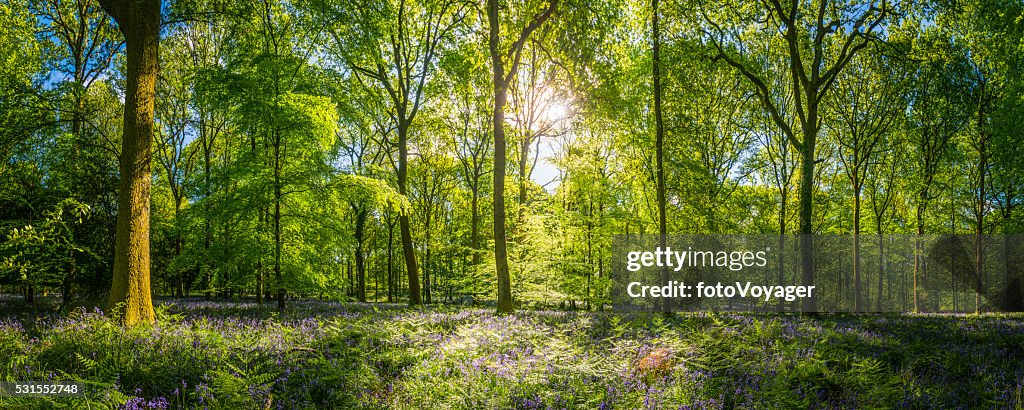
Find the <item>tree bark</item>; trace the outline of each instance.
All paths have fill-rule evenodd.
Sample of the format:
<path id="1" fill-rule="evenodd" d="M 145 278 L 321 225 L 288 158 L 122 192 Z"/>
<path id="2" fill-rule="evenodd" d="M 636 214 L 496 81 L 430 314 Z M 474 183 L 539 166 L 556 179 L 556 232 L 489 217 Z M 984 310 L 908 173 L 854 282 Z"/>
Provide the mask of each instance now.
<path id="1" fill-rule="evenodd" d="M 912 286 L 913 296 L 913 309 L 914 313 L 920 313 L 922 306 L 920 295 L 920 284 L 923 283 L 923 260 L 924 262 L 922 238 L 924 231 L 923 219 L 924 207 L 924 203 L 919 203 L 916 209 L 916 230 L 914 260 L 913 282 Z M 926 193 L 922 191 L 921 197 L 927 197 Z"/>
<path id="2" fill-rule="evenodd" d="M 282 215 L 281 208 L 283 197 L 281 173 L 282 163 L 282 139 L 280 133 L 275 129 L 273 133 L 274 157 L 273 170 L 274 205 L 273 222 L 274 254 L 274 282 L 276 290 L 277 308 L 283 310 L 285 307 L 285 289 L 283 281 L 282 262 L 281 263 L 283 248 Z"/>
<path id="3" fill-rule="evenodd" d="M 503 72 L 499 73 L 500 62 L 498 62 L 495 69 L 494 87 L 495 91 L 492 119 L 495 145 L 493 210 L 494 226 L 495 258 L 497 278 L 497 309 L 499 313 L 510 313 L 513 309 L 507 253 L 504 194 L 506 145 L 504 128 L 504 107 L 506 103 L 506 85 L 502 83 Z M 497 41 L 496 24 L 492 31 L 492 54 L 497 52 L 494 48 Z M 493 13 L 497 13 L 496 0 L 490 0 L 494 5 Z M 500 60 L 499 54 L 494 60 Z"/>
<path id="4" fill-rule="evenodd" d="M 978 136 L 977 149 L 979 154 L 978 171 L 978 192 L 976 200 L 975 243 L 975 315 L 981 312 L 981 295 L 984 290 L 982 280 L 984 273 L 984 258 L 985 253 L 983 240 L 986 193 L 986 177 L 988 156 L 987 143 L 986 122 L 985 118 L 986 112 L 986 85 L 983 80 L 980 85 L 977 119 Z"/>
<path id="5" fill-rule="evenodd" d="M 492 75 L 494 94 L 494 101 L 492 113 L 492 121 L 495 148 L 494 167 L 494 202 L 493 206 L 496 274 L 497 278 L 497 313 L 509 313 L 513 311 L 513 304 L 507 254 L 506 222 L 504 201 L 505 197 L 504 189 L 506 154 L 506 145 L 504 129 L 504 108 L 506 104 L 508 86 L 515 78 L 519 63 L 522 49 L 530 34 L 544 23 L 553 13 L 557 6 L 558 0 L 552 0 L 544 11 L 534 16 L 528 25 L 524 27 L 508 54 L 513 57 L 506 74 L 503 58 L 503 53 L 499 50 L 501 38 L 499 18 L 499 6 L 497 0 L 487 0 L 487 11 L 489 26 L 489 48 L 492 65 Z"/>
<path id="6" fill-rule="evenodd" d="M 364 239 L 365 225 L 367 218 L 367 210 L 363 208 L 357 208 L 355 214 L 356 218 L 355 225 L 355 230 L 356 248 L 355 252 L 356 272 L 356 296 L 358 301 L 363 303 L 367 302 L 366 295 L 366 273 L 364 249 Z"/>
<path id="7" fill-rule="evenodd" d="M 855 295 L 854 302 L 854 311 L 859 312 L 864 308 L 862 300 L 862 284 L 860 264 L 861 260 L 860 226 L 861 220 L 861 183 L 859 180 L 854 183 L 854 222 L 853 232 L 854 247 L 853 251 L 854 267 L 854 291 Z"/>
<path id="8" fill-rule="evenodd" d="M 408 213 L 402 213 L 399 218 L 402 245 L 408 278 L 409 296 L 409 305 L 421 305 L 422 303 L 418 273 L 411 232 L 410 219 Z M 408 128 L 409 124 L 399 124 L 398 129 L 398 144 L 399 150 L 397 179 L 400 195 L 407 196 L 408 160 Z"/>
<path id="9" fill-rule="evenodd" d="M 475 268 L 481 261 L 479 238 L 479 193 L 478 182 L 474 184 L 472 191 L 471 212 L 471 230 L 470 243 L 472 255 L 472 264 Z"/>
<path id="10" fill-rule="evenodd" d="M 100 0 L 101 5 L 116 21 L 125 38 L 127 65 L 122 150 L 119 162 L 120 178 L 115 249 L 114 272 L 108 306 L 118 312 L 120 321 L 128 326 L 140 323 L 152 323 L 155 319 L 150 290 L 150 223 L 151 145 L 153 140 L 155 89 L 158 70 L 158 49 L 161 18 L 161 2 L 157 0 Z"/>
<path id="11" fill-rule="evenodd" d="M 662 250 L 667 249 L 667 224 L 666 203 L 667 205 L 664 165 L 664 131 L 662 107 L 662 92 L 660 68 L 660 43 L 659 10 L 659 0 L 652 0 L 652 65 L 654 110 L 656 126 L 655 135 L 656 175 L 659 236 L 659 245 Z M 666 284 L 669 279 L 668 266 L 661 268 L 661 281 Z M 663 309 L 667 311 L 670 309 L 670 298 L 663 298 Z"/>
<path id="12" fill-rule="evenodd" d="M 396 275 L 394 271 L 393 258 L 393 247 L 394 225 L 393 219 L 388 216 L 386 225 L 388 230 L 387 259 L 388 281 L 388 302 L 390 303 L 394 302 L 395 296 L 397 292 L 397 286 L 395 283 Z"/>
<path id="13" fill-rule="evenodd" d="M 817 103 L 813 101 L 807 101 L 808 119 L 803 125 L 804 140 L 800 150 L 802 155 L 801 162 L 801 174 L 799 204 L 799 226 L 801 237 L 801 284 L 805 286 L 813 285 L 814 280 L 813 229 L 812 223 L 814 179 L 815 150 L 817 134 Z M 814 298 L 802 298 L 802 310 L 806 312 L 816 311 L 816 302 Z M 817 94 L 816 90 L 809 93 Z"/>
<path id="14" fill-rule="evenodd" d="M 424 240 L 423 277 L 423 293 L 422 297 L 424 302 L 428 304 L 432 303 L 431 284 L 431 280 L 430 276 L 432 272 L 433 266 L 431 263 L 431 250 L 430 246 L 431 238 L 431 214 L 432 208 L 429 197 L 426 201 L 424 216 Z"/>

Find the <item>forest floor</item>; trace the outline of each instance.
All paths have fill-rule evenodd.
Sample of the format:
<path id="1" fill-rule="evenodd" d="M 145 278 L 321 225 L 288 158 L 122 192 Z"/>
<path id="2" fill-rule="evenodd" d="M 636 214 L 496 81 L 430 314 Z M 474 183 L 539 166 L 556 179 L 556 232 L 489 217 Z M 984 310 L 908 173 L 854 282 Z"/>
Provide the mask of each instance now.
<path id="1" fill-rule="evenodd" d="M 226 408 L 237 409 L 294 408 L 506 409 L 617 408 L 1023 408 L 1024 399 L 1024 315 L 830 315 L 816 316 L 716 313 L 664 315 L 534 311 L 496 317 L 491 310 L 430 307 L 425 309 L 294 300 L 284 313 L 252 303 L 160 299 L 157 324 L 123 330 L 98 311 L 79 310 L 66 314 L 0 310 L 0 380 L 77 380 L 87 383 L 85 398 L 0 398 L 0 408 Z"/>

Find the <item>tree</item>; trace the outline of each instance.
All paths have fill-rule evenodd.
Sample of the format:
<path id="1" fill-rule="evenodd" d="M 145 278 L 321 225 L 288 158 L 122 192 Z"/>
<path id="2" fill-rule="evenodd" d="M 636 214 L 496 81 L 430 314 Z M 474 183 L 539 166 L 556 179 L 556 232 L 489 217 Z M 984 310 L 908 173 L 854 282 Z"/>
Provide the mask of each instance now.
<path id="1" fill-rule="evenodd" d="M 73 199 L 68 198 L 60 201 L 53 209 L 43 212 L 38 219 L 27 225 L 13 228 L 9 233 L 4 233 L 7 238 L 0 246 L 0 255 L 5 255 L 0 266 L 0 272 L 19 276 L 26 287 L 25 292 L 26 303 L 34 304 L 35 288 L 58 285 L 66 290 L 69 283 L 67 277 L 74 277 L 74 254 L 92 254 L 91 250 L 79 244 L 74 237 L 74 227 L 89 217 L 90 210 L 88 206 Z M 64 307 L 70 303 L 70 293 L 66 292 L 62 295 Z"/>
<path id="2" fill-rule="evenodd" d="M 447 68 L 442 84 L 447 89 L 452 91 L 448 100 L 437 108 L 448 134 L 452 136 L 450 141 L 453 152 L 460 165 L 459 175 L 470 192 L 469 239 L 470 264 L 475 274 L 481 262 L 484 251 L 481 241 L 481 209 L 486 181 L 485 177 L 489 172 L 489 157 L 491 144 L 490 97 L 489 87 L 483 86 L 487 79 L 482 70 L 477 70 L 477 63 L 485 61 L 486 57 L 484 49 L 476 44 L 470 43 L 441 61 Z"/>
<path id="3" fill-rule="evenodd" d="M 757 173 L 762 184 L 771 185 L 778 197 L 778 217 L 777 221 L 779 238 L 777 249 L 786 249 L 785 242 L 791 231 L 790 224 L 791 213 L 790 206 L 795 172 L 798 158 L 786 134 L 776 126 L 770 116 L 763 113 L 757 113 L 750 121 L 750 125 L 753 129 L 760 146 L 753 160 L 759 169 Z M 777 269 L 777 280 L 779 284 L 785 283 L 785 266 L 786 256 L 785 252 L 778 252 Z M 782 112 L 789 112 L 791 105 L 787 94 L 778 97 L 776 104 Z M 786 82 L 784 79 L 774 78 L 776 83 L 784 87 Z M 780 300 L 778 309 L 782 310 L 785 302 Z"/>
<path id="4" fill-rule="evenodd" d="M 487 0 L 487 11 L 489 27 L 488 46 L 491 58 L 492 78 L 494 101 L 492 113 L 492 131 L 494 135 L 494 195 L 493 212 L 494 222 L 495 262 L 497 281 L 497 313 L 509 313 L 513 311 L 513 304 L 508 264 L 506 229 L 505 222 L 505 187 L 506 144 L 504 127 L 505 123 L 505 109 L 509 86 L 516 78 L 521 61 L 523 49 L 531 34 L 545 23 L 557 9 L 558 0 L 550 0 L 545 8 L 534 15 L 521 29 L 513 42 L 507 49 L 501 43 L 502 34 L 500 24 L 498 0 Z"/>
<path id="5" fill-rule="evenodd" d="M 862 195 L 869 171 L 876 161 L 886 139 L 896 123 L 901 119 L 906 108 L 900 91 L 905 88 L 901 82 L 902 71 L 879 57 L 863 54 L 853 58 L 848 70 L 844 71 L 837 82 L 836 99 L 831 111 L 837 120 L 836 128 L 839 162 L 853 190 L 853 264 L 854 286 L 854 311 L 861 311 L 866 307 L 863 298 L 861 259 L 861 249 Z"/>
<path id="6" fill-rule="evenodd" d="M 196 149 L 188 150 L 188 133 L 193 130 L 194 119 L 191 104 L 194 99 L 192 83 L 193 73 L 189 72 L 187 40 L 183 41 L 179 35 L 164 40 L 162 50 L 165 54 L 163 65 L 157 86 L 156 118 L 159 125 L 156 129 L 156 148 L 155 157 L 162 169 L 164 179 L 170 191 L 173 208 L 172 228 L 174 260 L 168 268 L 173 270 L 173 295 L 182 296 L 184 292 L 184 264 L 180 263 L 184 244 L 183 234 L 185 229 L 182 211 L 188 201 L 185 183 L 191 179 L 194 170 Z"/>
<path id="7" fill-rule="evenodd" d="M 53 0 L 37 0 L 32 2 L 32 7 L 35 14 L 47 22 L 46 29 L 62 45 L 60 53 L 62 57 L 56 69 L 65 75 L 72 86 L 71 92 L 72 106 L 70 112 L 73 136 L 84 141 L 83 131 L 86 120 L 84 101 L 85 91 L 106 72 L 120 51 L 122 44 L 109 14 L 103 12 L 94 0 L 57 1 Z M 76 141 L 76 146 L 85 142 Z"/>
<path id="8" fill-rule="evenodd" d="M 1024 6 L 1017 2 L 1003 2 L 981 0 L 947 5 L 938 19 L 940 26 L 944 28 L 954 44 L 961 44 L 967 49 L 966 58 L 968 69 L 965 77 L 972 91 L 971 97 L 972 135 L 968 142 L 974 158 L 974 166 L 970 167 L 971 177 L 973 229 L 975 237 L 975 264 L 974 269 L 975 313 L 981 310 L 981 297 L 987 294 L 988 280 L 985 269 L 985 247 L 983 234 L 991 233 L 992 226 L 987 221 L 993 208 L 992 173 L 994 166 L 992 149 L 999 137 L 995 126 L 1004 97 L 1014 98 L 1019 96 L 1007 92 L 1014 89 L 1022 66 L 1017 47 L 1024 31 L 1020 17 L 1024 11 Z"/>
<path id="9" fill-rule="evenodd" d="M 915 232 L 919 237 L 926 233 L 926 216 L 930 203 L 938 197 L 935 187 L 940 181 L 940 171 L 950 160 L 951 141 L 967 124 L 968 114 L 966 104 L 969 97 L 969 86 L 966 82 L 967 63 L 965 59 L 965 50 L 955 46 L 939 29 L 925 31 L 916 42 L 914 54 L 918 54 L 921 61 L 917 63 L 909 96 L 913 103 L 907 117 L 911 142 L 915 160 L 913 184 L 914 190 L 914 210 Z M 919 239 L 915 244 L 915 255 L 913 275 L 913 308 L 915 312 L 923 311 L 924 306 L 920 291 L 926 279 L 922 244 Z"/>
<path id="10" fill-rule="evenodd" d="M 876 293 L 877 293 L 875 310 L 881 312 L 883 308 L 882 301 L 883 301 L 884 281 L 886 269 L 885 248 L 885 236 L 887 225 L 897 212 L 899 193 L 901 187 L 898 183 L 900 158 L 905 154 L 905 141 L 896 140 L 893 138 L 883 142 L 887 143 L 880 151 L 880 160 L 870 164 L 867 173 L 867 188 L 870 207 L 875 224 L 875 231 L 878 242 L 878 277 Z M 888 283 L 891 291 L 892 283 Z"/>
<path id="11" fill-rule="evenodd" d="M 48 190 L 57 198 L 72 198 L 96 210 L 95 217 L 73 227 L 79 240 L 89 240 L 110 235 L 115 228 L 115 217 L 104 212 L 109 206 L 104 203 L 117 190 L 116 181 L 105 176 L 116 167 L 117 148 L 110 149 L 117 138 L 102 131 L 102 113 L 108 106 L 96 103 L 109 101 L 94 98 L 107 92 L 115 56 L 121 55 L 124 42 L 112 19 L 95 0 L 56 1 L 52 0 L 32 0 L 21 6 L 35 17 L 31 21 L 37 28 L 37 44 L 46 45 L 45 53 L 52 90 L 40 84 L 30 90 L 17 87 L 11 89 L 26 92 L 21 108 L 30 108 L 38 113 L 51 112 L 45 123 L 24 123 L 13 130 L 31 131 L 33 127 L 48 124 L 46 131 L 35 127 L 36 136 L 44 139 L 53 137 L 56 146 L 45 155 L 57 161 L 48 165 Z M 78 277 L 81 272 L 104 270 L 103 276 L 109 275 L 109 265 L 87 255 L 76 255 L 72 248 L 61 296 L 69 303 L 74 298 L 77 284 L 96 289 L 107 283 L 93 284 L 92 277 Z M 113 254 L 105 244 L 93 243 L 92 247 L 104 254 Z M 13 107 L 13 114 L 22 111 Z M 34 117 L 25 115 L 23 121 Z"/>
<path id="12" fill-rule="evenodd" d="M 36 28 L 22 1 L 12 1 L 0 4 L 0 56 L 4 56 L 0 60 L 0 176 L 5 174 L 18 146 L 30 141 L 31 134 L 49 119 L 44 111 L 27 109 L 33 105 L 33 77 L 42 69 L 44 49 L 33 33 Z"/>
<path id="13" fill-rule="evenodd" d="M 431 224 L 443 218 L 443 208 L 447 207 L 446 201 L 454 184 L 454 180 L 456 172 L 455 164 L 452 158 L 441 151 L 445 146 L 438 147 L 428 143 L 420 142 L 414 170 L 411 174 L 411 201 L 414 209 L 418 211 L 420 220 L 423 224 L 422 236 L 423 270 L 423 277 L 422 298 L 425 303 L 433 303 L 431 275 L 437 280 L 437 272 L 441 270 L 432 258 L 432 251 L 435 246 L 432 242 L 436 237 L 432 234 L 437 227 Z"/>
<path id="14" fill-rule="evenodd" d="M 813 244 L 809 235 L 813 233 L 813 205 L 815 165 L 819 160 L 816 150 L 818 134 L 821 127 L 821 108 L 836 80 L 857 53 L 883 34 L 883 24 L 893 11 L 889 4 L 836 3 L 826 0 L 810 2 L 769 0 L 767 10 L 747 4 L 742 7 L 722 7 L 714 2 L 705 2 L 699 11 L 707 26 L 704 33 L 712 49 L 711 58 L 725 62 L 751 83 L 763 107 L 799 153 L 801 158 L 799 209 L 801 244 L 802 283 L 809 286 L 813 281 Z M 758 63 L 760 56 L 751 55 L 758 41 L 768 42 L 776 36 L 781 36 L 786 50 L 781 56 L 788 61 L 785 74 L 790 79 L 786 89 L 771 88 L 770 72 Z M 795 130 L 775 102 L 775 96 L 784 91 L 791 93 L 800 128 Z M 804 310 L 815 311 L 814 298 L 804 298 Z M 761 24 L 766 14 L 768 24 Z M 764 57 L 776 58 L 781 55 L 769 55 Z"/>
<path id="15" fill-rule="evenodd" d="M 305 223 L 305 218 L 325 210 L 315 204 L 327 194 L 323 188 L 332 173 L 330 157 L 337 142 L 338 113 L 335 105 L 323 92 L 317 68 L 308 63 L 317 37 L 296 21 L 285 4 L 265 2 L 248 6 L 244 15 L 250 18 L 240 46 L 233 51 L 235 58 L 227 74 L 232 86 L 228 101 L 232 104 L 234 123 L 247 138 L 247 146 L 240 146 L 237 168 L 244 180 L 237 193 L 244 197 L 250 207 L 239 210 L 251 218 L 256 210 L 256 231 L 269 230 L 272 283 L 278 309 L 284 309 L 286 292 L 317 284 L 316 275 L 309 277 L 309 263 L 322 256 L 320 252 L 326 250 L 316 239 L 330 237 L 313 234 L 321 225 Z M 259 51 L 252 54 L 248 47 Z"/>
<path id="16" fill-rule="evenodd" d="M 161 17 L 161 0 L 101 0 L 101 5 L 114 19 L 125 38 L 127 60 L 124 123 L 121 151 L 116 246 L 113 280 L 108 304 L 111 309 L 117 309 L 123 324 L 150 323 L 155 320 L 150 291 L 150 248 L 149 203 L 151 179 L 150 166 L 154 124 L 155 85 L 159 67 L 158 61 Z"/>
<path id="17" fill-rule="evenodd" d="M 375 94 L 369 92 L 354 77 L 337 82 L 339 89 L 337 95 L 345 97 L 338 102 L 341 117 L 339 123 L 339 138 L 344 164 L 342 168 L 343 175 L 337 177 L 340 181 L 355 175 L 365 178 L 352 180 L 347 184 L 345 199 L 351 209 L 354 221 L 356 284 L 355 297 L 361 302 L 366 302 L 366 263 L 368 228 L 368 222 L 372 224 L 375 211 L 382 210 L 388 212 L 404 213 L 410 207 L 382 207 L 380 201 L 370 200 L 379 196 L 368 195 L 395 191 L 383 183 L 373 178 L 386 176 L 382 168 L 383 162 L 391 159 L 394 149 L 385 143 L 391 126 L 386 119 L 375 118 L 374 114 L 380 112 L 379 105 L 385 103 L 374 98 Z M 363 192 L 355 189 L 360 186 L 359 181 L 376 182 L 373 186 L 377 192 Z M 392 299 L 393 290 L 390 283 L 392 275 L 389 269 L 389 303 Z M 402 201 L 406 201 L 405 196 L 400 196 Z"/>
<path id="18" fill-rule="evenodd" d="M 214 232 L 216 219 L 213 199 L 217 193 L 216 177 L 218 156 L 225 153 L 230 136 L 226 129 L 228 124 L 227 110 L 217 103 L 224 101 L 225 81 L 219 76 L 221 63 L 227 59 L 229 28 L 230 20 L 225 13 L 210 12 L 202 9 L 208 5 L 203 2 L 176 2 L 172 10 L 173 16 L 182 21 L 170 29 L 163 48 L 174 60 L 164 65 L 162 77 L 171 85 L 163 85 L 164 90 L 175 89 L 166 96 L 171 102 L 163 105 L 175 107 L 180 116 L 178 123 L 191 138 L 177 140 L 188 144 L 177 158 L 190 158 L 191 167 L 177 167 L 188 172 L 181 175 L 182 193 L 198 206 L 181 215 L 188 220 L 201 219 L 201 240 L 197 247 L 202 252 L 184 251 L 182 257 L 174 259 L 170 268 L 178 273 L 178 293 L 187 295 L 197 279 L 201 277 L 208 296 L 213 285 L 213 273 L 218 265 L 212 253 L 216 247 Z M 176 227 L 183 229 L 187 221 L 175 220 Z M 257 300 L 262 304 L 262 293 Z M 176 150 L 167 150 L 173 154 Z"/>
<path id="19" fill-rule="evenodd" d="M 408 194 L 408 170 L 410 130 L 427 97 L 424 91 L 428 82 L 435 74 L 436 60 L 456 30 L 462 26 L 467 14 L 467 3 L 460 0 L 434 0 L 414 1 L 399 0 L 397 5 L 390 1 L 384 1 L 376 7 L 353 7 L 349 4 L 333 4 L 324 2 L 316 6 L 321 18 L 332 21 L 327 30 L 334 42 L 332 52 L 341 58 L 347 68 L 368 87 L 380 87 L 390 105 L 386 114 L 392 122 L 397 139 L 394 143 L 399 151 L 396 169 L 398 189 L 403 196 Z M 409 215 L 403 213 L 399 218 L 403 249 L 409 281 L 411 306 L 421 304 L 420 285 Z M 350 21 L 352 25 L 342 25 L 341 21 Z"/>
<path id="20" fill-rule="evenodd" d="M 653 107 L 655 118 L 655 172 L 658 214 L 658 232 L 660 236 L 659 243 L 660 249 L 665 249 L 667 245 L 666 187 L 665 182 L 664 155 L 664 126 L 663 119 L 661 71 L 661 33 L 659 25 L 659 0 L 652 0 L 652 67 Z M 661 268 L 661 280 L 667 283 L 668 279 L 668 266 Z M 670 299 L 664 298 L 664 309 L 668 310 L 670 306 Z"/>

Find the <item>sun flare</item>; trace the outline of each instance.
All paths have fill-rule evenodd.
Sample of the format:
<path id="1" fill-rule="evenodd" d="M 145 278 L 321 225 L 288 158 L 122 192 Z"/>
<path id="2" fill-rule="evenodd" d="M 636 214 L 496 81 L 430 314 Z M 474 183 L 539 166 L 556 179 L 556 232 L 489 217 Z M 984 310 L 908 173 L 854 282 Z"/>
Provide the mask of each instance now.
<path id="1" fill-rule="evenodd" d="M 553 101 L 542 111 L 542 118 L 544 121 L 549 123 L 559 121 L 566 118 L 568 113 L 568 109 L 566 105 L 563 101 Z"/>

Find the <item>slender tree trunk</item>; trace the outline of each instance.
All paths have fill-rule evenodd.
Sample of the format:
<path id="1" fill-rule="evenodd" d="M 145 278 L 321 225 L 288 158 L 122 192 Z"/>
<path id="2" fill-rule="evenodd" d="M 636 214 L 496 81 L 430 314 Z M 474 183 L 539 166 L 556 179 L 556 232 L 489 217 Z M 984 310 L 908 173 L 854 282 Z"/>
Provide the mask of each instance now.
<path id="1" fill-rule="evenodd" d="M 264 277 L 262 269 L 262 262 L 259 260 L 257 260 L 256 267 L 256 288 L 257 304 L 261 306 L 264 302 L 264 291 L 265 293 Z"/>
<path id="2" fill-rule="evenodd" d="M 984 81 L 981 85 L 977 117 L 977 124 L 979 136 L 978 147 L 979 156 L 978 169 L 978 187 L 975 229 L 975 274 L 975 314 L 980 313 L 981 307 L 981 295 L 984 290 L 982 279 L 985 271 L 984 260 L 984 245 L 983 241 L 986 194 L 986 175 L 988 155 L 987 148 L 987 140 L 985 115 L 985 107 L 986 99 Z"/>
<path id="3" fill-rule="evenodd" d="M 876 230 L 878 238 L 878 261 L 879 263 L 878 270 L 877 293 L 876 308 L 877 313 L 882 311 L 882 303 L 884 287 L 883 279 L 885 275 L 885 252 L 882 225 L 880 221 L 876 221 Z"/>
<path id="4" fill-rule="evenodd" d="M 281 174 L 281 169 L 283 165 L 281 148 L 282 140 L 278 130 L 274 129 L 272 132 L 272 141 L 274 153 L 273 160 L 273 184 L 274 206 L 272 218 L 273 226 L 274 254 L 274 281 L 275 295 L 278 309 L 285 309 L 285 289 L 283 281 L 282 261 L 283 245 L 282 218 L 281 208 L 283 197 Z"/>
<path id="5" fill-rule="evenodd" d="M 397 292 L 397 288 L 395 282 L 396 279 L 393 267 L 393 238 L 394 228 L 392 220 L 388 219 L 387 227 L 388 231 L 387 259 L 388 279 L 388 302 L 393 303 Z"/>
<path id="6" fill-rule="evenodd" d="M 785 252 L 786 230 L 786 212 L 788 197 L 784 192 L 781 196 L 780 217 L 780 226 L 778 244 L 778 273 L 777 271 L 778 279 L 777 286 L 782 286 L 786 283 L 785 276 Z M 778 305 L 778 311 L 784 311 L 784 298 L 779 298 Z"/>
<path id="7" fill-rule="evenodd" d="M 480 264 L 481 260 L 479 238 L 479 190 L 478 186 L 479 182 L 476 182 L 472 190 L 471 211 L 471 226 L 470 241 L 472 256 L 472 265 L 475 267 Z"/>
<path id="8" fill-rule="evenodd" d="M 364 240 L 365 224 L 367 217 L 367 210 L 360 208 L 356 210 L 355 232 L 356 246 L 355 254 L 356 272 L 356 296 L 358 301 L 364 303 L 367 301 L 366 296 L 366 274 L 364 248 Z"/>
<path id="9" fill-rule="evenodd" d="M 530 131 L 526 131 L 522 141 L 520 142 L 519 163 L 518 162 L 519 174 L 518 200 L 519 206 L 518 216 L 519 232 L 519 241 L 522 242 L 525 237 L 526 209 L 528 198 L 528 167 L 530 147 L 533 137 L 530 133 Z"/>
<path id="10" fill-rule="evenodd" d="M 425 213 L 425 231 L 424 246 L 425 250 L 424 261 L 424 268 L 423 299 L 426 304 L 432 303 L 431 286 L 431 282 L 430 277 L 433 266 L 431 263 L 430 232 L 431 227 L 430 222 L 431 207 L 428 205 Z"/>
<path id="11" fill-rule="evenodd" d="M 80 42 L 76 44 L 71 44 L 74 64 L 74 81 L 79 87 L 73 90 L 74 105 L 75 109 L 72 117 L 73 155 L 73 164 L 79 164 L 82 144 L 85 139 L 84 130 L 84 95 L 86 91 L 86 67 L 87 61 L 82 57 L 84 45 Z M 68 275 L 64 278 L 62 286 L 62 299 L 63 305 L 68 306 L 73 298 L 73 285 L 76 279 L 77 267 L 74 257 L 74 251 L 70 250 L 69 257 L 71 265 Z M 80 165 L 74 165 L 76 171 L 80 171 Z M 79 23 L 85 24 L 84 20 Z M 78 34 L 85 34 L 83 31 Z"/>
<path id="12" fill-rule="evenodd" d="M 518 38 L 513 44 L 509 54 L 514 57 L 508 67 L 509 76 L 507 79 L 503 56 L 506 54 L 499 50 L 501 38 L 498 0 L 487 0 L 487 12 L 489 27 L 489 48 L 492 65 L 492 81 L 494 93 L 494 101 L 492 113 L 492 124 L 494 135 L 495 152 L 494 163 L 494 195 L 493 214 L 494 218 L 495 262 L 497 281 L 497 313 L 510 313 L 514 309 L 508 267 L 504 186 L 506 158 L 506 143 L 504 129 L 504 108 L 506 104 L 508 86 L 515 78 L 521 51 L 530 34 L 539 27 L 550 17 L 557 7 L 558 0 L 551 0 L 547 8 L 541 13 L 536 15 L 522 30 Z"/>
<path id="13" fill-rule="evenodd" d="M 502 54 L 499 50 L 500 39 L 499 14 L 498 0 L 488 0 L 489 40 L 489 48 L 491 56 L 494 99 L 492 113 L 492 125 L 495 145 L 494 158 L 493 207 L 495 260 L 497 281 L 497 313 L 509 313 L 513 311 L 513 306 L 507 254 L 505 216 L 505 179 L 506 145 L 504 126 L 504 109 L 507 98 L 507 85 Z"/>
<path id="14" fill-rule="evenodd" d="M 83 90 L 75 90 L 75 111 L 72 123 L 72 134 L 75 139 L 73 145 L 73 154 L 77 162 L 80 151 L 80 147 L 84 137 L 83 132 L 83 126 L 84 120 L 83 116 L 84 106 L 83 98 L 81 94 Z M 73 298 L 73 285 L 76 279 L 77 267 L 74 257 L 74 250 L 69 250 L 69 258 L 71 266 L 68 275 L 66 275 L 63 281 L 62 292 L 62 301 L 64 306 L 68 306 Z M 84 66 L 76 65 L 75 70 L 75 76 L 76 82 L 84 87 Z"/>
<path id="15" fill-rule="evenodd" d="M 921 302 L 919 284 L 923 282 L 923 249 L 922 238 L 924 231 L 923 219 L 924 209 L 924 203 L 919 203 L 916 208 L 916 231 L 914 259 L 913 284 L 913 307 L 914 313 L 920 313 L 923 307 Z M 927 196 L 923 191 L 920 195 L 922 199 Z"/>
<path id="16" fill-rule="evenodd" d="M 862 311 L 864 307 L 862 297 L 863 292 L 860 266 L 861 258 L 860 228 L 861 216 L 861 203 L 860 182 L 856 181 L 854 185 L 854 222 L 853 232 L 854 247 L 853 251 L 854 267 L 854 311 L 858 312 Z"/>
<path id="17" fill-rule="evenodd" d="M 121 322 L 128 326 L 138 323 L 150 323 L 155 320 L 150 287 L 150 195 L 151 175 L 150 168 L 154 121 L 155 87 L 159 66 L 158 60 L 161 2 L 157 0 L 100 0 L 101 5 L 116 21 L 125 38 L 127 71 L 126 76 L 124 124 L 121 156 L 119 161 L 120 179 L 117 220 L 114 272 L 108 306 L 119 313 Z"/>
<path id="18" fill-rule="evenodd" d="M 659 6 L 659 0 L 652 0 L 652 67 L 655 126 L 656 181 L 659 235 L 659 245 L 662 250 L 667 249 L 667 216 L 666 209 L 667 201 L 664 165 L 664 131 L 662 101 L 662 91 L 660 65 L 660 52 L 661 42 Z M 666 266 L 661 268 L 661 283 L 667 283 L 669 279 L 668 267 Z M 671 307 L 670 298 L 663 298 L 663 310 L 668 311 Z"/>
<path id="19" fill-rule="evenodd" d="M 498 294 L 497 308 L 499 313 L 510 313 L 513 309 L 507 253 L 504 194 L 506 147 L 504 128 L 504 107 L 506 103 L 506 86 L 500 78 L 503 77 L 503 71 L 501 75 L 495 74 L 494 84 L 495 98 L 493 107 L 492 124 L 494 128 L 495 153 L 494 162 L 494 187 L 493 206 L 495 254 Z M 492 37 L 491 42 L 496 43 L 499 39 Z M 492 30 L 492 36 L 496 36 L 495 30 Z M 495 5 L 494 13 L 498 13 Z M 500 69 L 495 68 L 496 73 Z M 500 55 L 495 58 L 500 59 Z"/>
<path id="20" fill-rule="evenodd" d="M 212 193 L 210 177 L 211 167 L 212 142 L 204 140 L 212 137 L 205 133 L 205 127 L 202 123 L 200 129 L 204 134 L 203 146 L 204 164 L 204 196 L 203 205 L 204 211 L 203 220 L 204 240 L 203 247 L 204 251 L 201 270 L 202 269 L 204 280 L 207 284 L 207 289 L 209 289 L 210 273 L 210 250 L 212 239 L 212 230 L 210 221 L 211 209 L 210 198 Z M 262 293 L 259 298 L 259 302 L 262 303 Z M 261 276 L 258 281 L 262 279 Z"/>
<path id="21" fill-rule="evenodd" d="M 73 249 L 70 249 L 68 254 L 70 265 L 69 271 L 63 280 L 62 293 L 62 302 L 63 306 L 68 307 L 72 300 L 73 295 L 72 295 L 74 283 L 76 279 L 77 269 L 77 265 L 75 261 L 75 254 Z"/>
<path id="22" fill-rule="evenodd" d="M 410 219 L 408 213 L 402 213 L 399 218 L 402 245 L 408 278 L 409 290 L 409 304 L 414 306 L 422 304 L 417 266 L 411 231 Z M 400 123 L 398 127 L 399 162 L 398 169 L 398 179 L 399 191 L 402 196 L 407 195 L 408 129 L 409 124 L 405 123 Z"/>
<path id="23" fill-rule="evenodd" d="M 801 241 L 801 258 L 802 286 L 812 286 L 814 281 L 813 228 L 812 214 L 814 181 L 815 149 L 817 133 L 817 105 L 816 98 L 806 100 L 808 114 L 807 121 L 803 124 L 804 140 L 801 148 L 801 173 L 799 207 L 799 213 Z M 814 298 L 802 298 L 802 309 L 807 312 L 816 311 L 816 302 Z M 816 94 L 817 90 L 808 90 L 809 94 Z"/>

